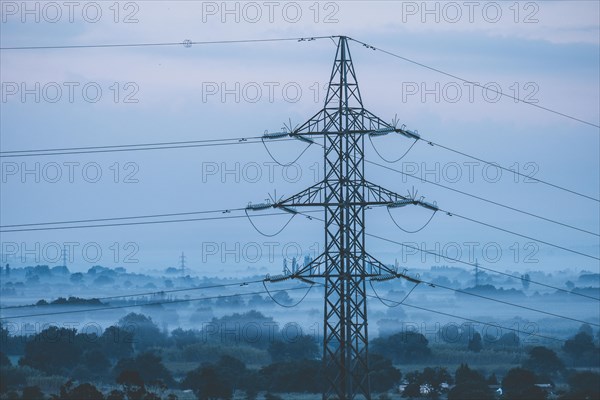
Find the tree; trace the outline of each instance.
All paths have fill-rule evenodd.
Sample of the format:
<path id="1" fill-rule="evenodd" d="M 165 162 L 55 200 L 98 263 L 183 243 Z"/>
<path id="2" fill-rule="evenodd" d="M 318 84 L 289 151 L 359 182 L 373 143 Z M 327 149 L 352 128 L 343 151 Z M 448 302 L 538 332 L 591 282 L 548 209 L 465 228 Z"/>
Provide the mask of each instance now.
<path id="1" fill-rule="evenodd" d="M 125 396 L 126 396 L 125 392 L 124 392 L 120 390 L 113 390 L 106 396 L 106 400 L 125 400 Z"/>
<path id="2" fill-rule="evenodd" d="M 8 367 L 12 366 L 12 363 L 11 363 L 9 358 L 1 351 L 0 352 L 0 367 Z"/>
<path id="3" fill-rule="evenodd" d="M 381 337 L 374 340 L 371 344 L 371 353 L 378 354 L 389 357 L 396 363 L 415 362 L 424 360 L 430 356 L 431 352 L 428 346 L 428 340 L 421 333 L 410 332 L 402 332 L 386 337 Z"/>
<path id="4" fill-rule="evenodd" d="M 268 348 L 269 355 L 274 362 L 279 362 L 306 359 L 314 359 L 318 356 L 319 350 L 317 343 L 312 336 L 308 335 L 298 336 L 294 341 L 288 341 L 276 340 L 271 343 Z"/>
<path id="5" fill-rule="evenodd" d="M 233 341 L 237 344 L 242 342 L 254 347 L 263 349 L 267 349 L 269 345 L 277 336 L 279 332 L 278 324 L 274 321 L 272 317 L 268 317 L 257 311 L 253 310 L 241 314 L 236 313 L 218 318 L 212 318 L 209 324 L 205 324 L 201 333 L 203 340 L 212 341 L 217 340 L 221 346 L 224 339 L 228 341 Z M 235 335 L 230 334 L 235 331 Z"/>
<path id="6" fill-rule="evenodd" d="M 231 356 L 222 356 L 216 364 L 205 364 L 187 374 L 181 387 L 193 390 L 199 399 L 212 398 L 230 398 L 234 390 L 239 389 L 245 390 L 248 396 L 255 395 L 258 391 L 259 386 L 256 372 L 250 373 L 243 362 Z"/>
<path id="7" fill-rule="evenodd" d="M 565 281 L 565 285 L 569 290 L 573 290 L 575 288 L 575 284 L 571 281 L 570 280 L 566 282 Z"/>
<path id="8" fill-rule="evenodd" d="M 536 380 L 536 376 L 532 371 L 522 368 L 514 368 L 509 371 L 502 381 L 502 385 L 504 392 L 505 400 L 519 400 L 523 399 L 532 400 L 545 400 L 546 396 L 543 390 L 535 386 Z"/>
<path id="9" fill-rule="evenodd" d="M 25 354 L 19 361 L 19 365 L 25 365 L 49 373 L 54 373 L 69 369 L 75 366 L 80 360 L 81 348 L 79 341 L 76 338 L 76 329 L 59 328 L 55 326 L 52 326 L 35 335 L 25 344 Z"/>
<path id="10" fill-rule="evenodd" d="M 33 400 L 42 400 L 45 398 L 44 394 L 38 386 L 28 386 L 23 389 L 22 394 L 22 399 Z"/>
<path id="11" fill-rule="evenodd" d="M 69 381 L 60 387 L 60 400 L 104 400 L 103 394 L 94 386 L 88 383 L 81 384 L 74 388 L 73 387 L 73 381 Z"/>
<path id="12" fill-rule="evenodd" d="M 395 368 L 390 360 L 378 354 L 371 354 L 369 357 L 369 373 L 371 388 L 374 392 L 385 392 L 393 388 L 401 380 L 402 376 L 401 372 L 396 368 Z"/>
<path id="13" fill-rule="evenodd" d="M 22 368 L 12 367 L 2 367 L 0 370 L 0 393 L 4 393 L 10 389 L 16 389 L 23 386 L 27 383 L 27 376 Z"/>
<path id="14" fill-rule="evenodd" d="M 461 364 L 456 371 L 455 376 L 456 386 L 449 391 L 448 396 L 448 400 L 493 400 L 494 396 L 487 383 L 483 375 L 476 371 L 471 369 L 467 364 Z"/>
<path id="15" fill-rule="evenodd" d="M 138 371 L 130 370 L 122 370 L 119 374 L 116 379 L 116 383 L 122 385 L 123 389 L 129 400 L 140 399 L 146 394 L 146 390 L 145 386 L 144 381 Z"/>
<path id="16" fill-rule="evenodd" d="M 151 347 L 162 347 L 166 342 L 166 337 L 159 329 L 157 325 L 153 322 L 151 318 L 143 314 L 131 313 L 118 320 L 118 326 L 122 329 L 127 331 L 133 333 L 133 340 L 137 350 L 143 351 Z"/>
<path id="17" fill-rule="evenodd" d="M 469 350 L 475 352 L 480 352 L 483 348 L 481 335 L 477 332 L 475 332 L 470 340 L 469 339 L 468 348 Z"/>
<path id="18" fill-rule="evenodd" d="M 115 283 L 114 277 L 113 279 L 112 277 L 105 275 L 101 275 L 94 279 L 93 284 L 96 286 L 111 285 Z"/>
<path id="19" fill-rule="evenodd" d="M 133 354 L 133 344 L 134 336 L 132 332 L 126 328 L 124 329 L 117 326 L 110 326 L 105 330 L 100 338 L 101 347 L 103 352 L 108 358 L 117 359 L 129 357 Z"/>
<path id="20" fill-rule="evenodd" d="M 92 349 L 92 350 L 85 352 L 83 356 L 83 363 L 85 367 L 97 374 L 102 374 L 110 368 L 111 364 L 105 353 L 98 349 Z"/>
<path id="21" fill-rule="evenodd" d="M 284 305 L 288 305 L 292 304 L 293 300 L 292 299 L 289 295 L 287 291 L 279 291 L 273 295 L 273 299 L 277 302 Z"/>
<path id="22" fill-rule="evenodd" d="M 263 389 L 275 392 L 298 392 L 318 393 L 322 391 L 323 387 L 323 371 L 321 361 L 313 360 L 301 360 L 289 362 L 274 363 L 262 368 L 259 372 L 265 386 Z"/>
<path id="23" fill-rule="evenodd" d="M 79 284 L 83 282 L 84 278 L 83 274 L 78 272 L 72 274 L 69 279 L 74 284 Z"/>
<path id="24" fill-rule="evenodd" d="M 406 377 L 409 383 L 402 394 L 406 397 L 416 397 L 421 396 L 420 390 L 421 386 L 425 386 L 427 389 L 426 397 L 437 398 L 442 391 L 442 384 L 451 384 L 453 381 L 452 377 L 445 368 L 437 367 L 433 368 L 427 367 L 422 372 L 416 371 L 407 374 Z"/>
<path id="25" fill-rule="evenodd" d="M 223 355 L 219 360 L 216 365 L 216 369 L 219 375 L 229 384 L 235 389 L 241 386 L 242 382 L 244 382 L 244 376 L 247 372 L 246 365 L 241 361 L 233 357 L 227 355 Z"/>
<path id="26" fill-rule="evenodd" d="M 144 352 L 133 358 L 120 359 L 114 368 L 115 375 L 118 376 L 124 371 L 133 371 L 138 372 L 141 378 L 144 382 L 152 384 L 158 382 L 163 382 L 170 386 L 174 383 L 171 373 L 164 365 L 162 362 L 161 357 L 151 352 Z"/>
<path id="27" fill-rule="evenodd" d="M 496 338 L 488 334 L 484 336 L 483 340 L 486 345 L 493 348 L 498 348 L 508 350 L 512 348 L 516 348 L 519 346 L 520 342 L 519 336 L 514 332 L 509 332 L 499 337 L 501 338 Z"/>
<path id="28" fill-rule="evenodd" d="M 218 374 L 217 369 L 212 365 L 205 365 L 188 373 L 182 384 L 183 388 L 193 390 L 199 400 L 218 399 L 231 399 L 233 392 L 233 388 L 230 382 L 228 382 Z"/>
<path id="29" fill-rule="evenodd" d="M 572 338 L 567 340 L 562 349 L 570 356 L 571 356 L 574 362 L 581 365 L 593 365 L 597 364 L 599 356 L 599 349 L 594 344 L 591 336 L 584 332 L 579 332 Z"/>
<path id="30" fill-rule="evenodd" d="M 578 332 L 582 332 L 585 333 L 591 337 L 593 337 L 593 329 L 590 324 L 584 323 L 586 324 L 582 324 L 579 329 Z"/>
<path id="31" fill-rule="evenodd" d="M 531 370 L 537 373 L 542 374 L 555 375 L 560 372 L 564 371 L 564 364 L 553 350 L 547 348 L 542 346 L 536 346 L 529 350 L 527 359 L 523 363 L 523 367 Z"/>
<path id="32" fill-rule="evenodd" d="M 196 331 L 192 330 L 185 330 L 178 328 L 171 332 L 171 338 L 175 344 L 178 349 L 182 349 L 186 346 L 199 342 L 200 340 Z"/>
<path id="33" fill-rule="evenodd" d="M 575 372 L 568 377 L 568 381 L 570 389 L 570 395 L 566 398 L 571 399 L 596 399 L 600 398 L 600 385 L 597 383 L 600 382 L 600 373 L 588 371 L 582 372 Z"/>

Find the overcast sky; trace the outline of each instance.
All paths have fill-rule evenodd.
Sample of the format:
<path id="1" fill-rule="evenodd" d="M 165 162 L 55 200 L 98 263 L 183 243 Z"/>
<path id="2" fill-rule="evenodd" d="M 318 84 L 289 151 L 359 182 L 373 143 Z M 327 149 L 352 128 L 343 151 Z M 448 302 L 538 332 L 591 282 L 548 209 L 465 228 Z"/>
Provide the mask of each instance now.
<path id="1" fill-rule="evenodd" d="M 600 197 L 600 133 L 599 129 L 600 11 L 597 1 L 505 2 L 409 2 L 405 1 L 263 2 L 136 1 L 132 2 L 2 2 L 1 47 L 149 43 L 285 38 L 345 35 L 422 64 L 502 91 L 556 112 L 548 111 L 496 95 L 454 78 L 350 41 L 350 47 L 365 107 L 388 122 L 396 118 L 424 138 L 595 198 Z M 281 130 L 283 123 L 301 124 L 321 108 L 335 53 L 334 40 L 112 48 L 1 50 L 1 151 L 146 143 L 245 137 Z M 290 168 L 277 167 L 260 143 L 231 146 L 35 157 L 2 157 L 1 225 L 161 214 L 245 207 L 249 201 L 261 202 L 276 188 L 278 196 L 294 194 L 318 180 L 322 165 L 322 150 L 314 145 Z M 402 160 L 388 166 L 459 190 L 595 233 L 586 233 L 503 208 L 372 165 L 366 165 L 367 179 L 402 194 L 415 190 L 444 209 L 530 237 L 526 239 L 439 212 L 420 233 L 408 234 L 397 228 L 384 208 L 368 211 L 367 232 L 453 257 L 511 271 L 570 269 L 598 271 L 598 260 L 533 241 L 540 240 L 599 258 L 599 202 L 503 172 L 420 140 Z M 297 216 L 278 237 L 261 237 L 246 219 L 12 233 L 1 233 L 3 263 L 24 264 L 62 264 L 54 254 L 65 243 L 73 249 L 68 265 L 75 270 L 86 270 L 93 265 L 122 266 L 137 272 L 177 265 L 182 250 L 193 274 L 234 275 L 241 271 L 277 273 L 281 270 L 282 255 L 315 255 L 323 247 L 323 224 Z M 453 263 L 413 254 L 400 246 L 369 237 L 369 252 L 385 262 L 416 268 Z M 418 229 L 430 218 L 430 211 L 413 207 L 391 210 L 396 223 L 409 231 Z M 373 139 L 377 151 L 388 160 L 400 157 L 411 144 L 410 139 L 390 135 Z M 292 162 L 306 146 L 303 142 L 269 143 L 269 149 L 281 162 Z M 267 233 L 277 232 L 289 217 L 261 217 L 253 221 Z M 386 165 L 367 140 L 367 159 Z"/>

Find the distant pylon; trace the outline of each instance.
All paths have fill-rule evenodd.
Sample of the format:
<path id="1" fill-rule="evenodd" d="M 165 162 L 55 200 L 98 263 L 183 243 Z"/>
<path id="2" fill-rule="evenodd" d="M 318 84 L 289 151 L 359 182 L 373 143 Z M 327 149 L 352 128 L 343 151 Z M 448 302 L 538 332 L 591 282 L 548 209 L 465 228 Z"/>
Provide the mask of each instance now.
<path id="1" fill-rule="evenodd" d="M 62 252 L 63 266 L 67 267 L 67 247 L 65 246 L 63 246 Z"/>
<path id="2" fill-rule="evenodd" d="M 185 268 L 186 270 L 185 261 L 186 257 L 184 254 L 184 252 L 182 252 L 180 258 L 180 268 L 182 276 L 183 277 L 185 277 Z"/>

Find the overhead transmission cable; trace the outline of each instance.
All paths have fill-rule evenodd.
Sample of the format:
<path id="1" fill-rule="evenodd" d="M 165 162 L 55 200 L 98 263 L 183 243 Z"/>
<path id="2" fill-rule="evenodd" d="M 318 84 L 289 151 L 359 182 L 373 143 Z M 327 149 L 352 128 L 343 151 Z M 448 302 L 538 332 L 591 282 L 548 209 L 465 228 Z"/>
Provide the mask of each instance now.
<path id="1" fill-rule="evenodd" d="M 82 45 L 61 45 L 39 46 L 18 46 L 0 47 L 0 50 L 35 50 L 68 49 L 99 48 L 117 48 L 140 47 L 183 46 L 188 48 L 194 45 L 229 44 L 258 43 L 272 42 L 293 41 L 300 42 L 331 38 L 337 36 L 316 36 L 314 37 L 277 38 L 257 39 L 220 40 L 208 41 L 197 41 L 185 40 L 181 42 L 157 42 L 135 43 L 116 43 L 104 44 Z"/>
<path id="2" fill-rule="evenodd" d="M 227 295 L 208 296 L 193 298 L 166 300 L 147 302 L 140 304 L 129 304 L 109 306 L 100 306 L 87 309 L 69 310 L 50 312 L 28 314 L 11 316 L 4 316 L 0 317 L 0 320 L 4 320 L 22 318 L 48 316 L 79 313 L 93 312 L 129 308 L 147 306 L 182 303 L 194 301 L 210 300 L 222 298 L 228 298 L 241 296 L 266 294 L 266 291 L 254 291 L 256 292 L 239 293 Z M 280 289 L 270 291 L 274 293 L 297 290 L 305 290 L 307 287 L 296 287 L 294 288 Z"/>
<path id="3" fill-rule="evenodd" d="M 96 300 L 101 301 L 105 300 L 122 299 L 130 297 L 157 296 L 161 296 L 166 294 L 209 289 L 222 288 L 236 286 L 246 286 L 250 284 L 264 282 L 261 278 L 260 280 L 246 281 L 242 281 L 234 283 L 219 284 L 203 286 L 198 286 L 186 288 L 172 289 L 157 291 L 139 293 L 108 296 L 100 297 L 96 297 L 89 299 L 84 300 Z M 19 309 L 35 307 L 58 306 L 78 306 L 82 304 L 53 304 L 49 301 L 44 304 L 39 304 L 23 305 L 0 307 L 0 311 L 10 309 Z"/>
<path id="4" fill-rule="evenodd" d="M 515 279 L 544 287 L 565 293 L 598 301 L 600 301 L 600 298 L 587 295 L 583 293 L 576 292 L 544 283 L 520 276 L 516 276 L 509 273 L 482 266 L 483 265 L 468 262 L 460 259 L 451 257 L 432 251 L 410 245 L 370 233 L 365 233 L 365 235 L 371 237 L 384 241 L 402 246 L 423 253 L 428 254 L 445 259 L 449 261 L 455 262 L 484 270 Z M 315 217 L 310 218 L 324 223 L 323 219 Z M 306 212 L 299 212 L 299 214 L 303 214 Z"/>
<path id="5" fill-rule="evenodd" d="M 382 164 L 368 160 L 365 160 L 366 163 L 370 164 L 395 172 L 411 178 L 437 186 L 469 197 L 501 207 L 526 215 L 565 227 L 595 236 L 600 237 L 600 234 L 568 224 L 536 214 L 485 198 L 457 189 L 432 181 L 426 179 Z"/>
<path id="6" fill-rule="evenodd" d="M 539 105 L 539 104 L 527 101 L 520 98 L 503 92 L 490 87 L 487 87 L 477 82 L 472 81 L 430 66 L 425 64 L 400 55 L 380 48 L 377 48 L 371 45 L 355 39 L 348 38 L 370 49 L 377 51 L 427 69 L 472 85 L 480 88 L 514 100 L 520 103 L 526 104 L 551 113 L 597 128 L 600 128 L 600 125 L 573 116 L 550 108 Z"/>
<path id="7" fill-rule="evenodd" d="M 232 219 L 239 219 L 246 218 L 246 215 L 222 216 L 168 220 L 128 222 L 87 225 L 57 226 L 34 227 L 40 225 L 48 225 L 73 223 L 73 221 L 53 222 L 47 222 L 39 224 L 9 225 L 12 227 L 8 229 L 4 226 L 0 226 L 0 233 L 22 232 L 33 231 L 64 230 L 69 229 L 92 228 L 122 226 L 141 225 L 171 223 L 186 222 Z M 214 211 L 185 213 L 175 213 L 171 215 L 184 214 L 222 213 L 224 214 L 233 211 L 240 211 L 244 209 L 226 209 Z M 102 220 L 117 220 L 141 218 L 151 218 L 154 216 L 139 216 L 99 219 Z M 275 212 L 255 215 L 259 217 L 285 215 L 290 215 L 286 212 Z M 169 214 L 157 214 L 155 217 Z M 23 229 L 19 226 L 25 226 Z"/>
<path id="8" fill-rule="evenodd" d="M 5 320 L 23 318 L 73 314 L 78 313 L 88 313 L 100 311 L 158 305 L 184 303 L 198 301 L 254 295 L 267 294 L 267 290 L 216 296 L 207 296 L 192 298 L 158 301 L 139 304 L 130 304 L 114 306 L 96 307 L 85 309 L 60 311 L 0 317 L 0 320 Z M 502 329 L 513 331 L 519 333 L 524 333 L 514 328 L 506 327 L 465 317 L 460 316 L 409 304 L 403 302 L 402 305 L 408 307 L 418 309 L 423 311 L 484 325 L 492 325 Z M 566 340 L 534 333 L 528 333 L 529 335 L 551 340 L 560 341 L 564 342 Z M 269 293 L 274 293 L 297 290 L 306 290 L 306 286 L 293 288 L 273 290 Z M 399 303 L 398 301 L 384 298 L 374 295 L 367 295 L 367 297 L 376 298 L 391 303 Z M 323 284 L 317 283 L 316 286 L 324 286 Z"/>

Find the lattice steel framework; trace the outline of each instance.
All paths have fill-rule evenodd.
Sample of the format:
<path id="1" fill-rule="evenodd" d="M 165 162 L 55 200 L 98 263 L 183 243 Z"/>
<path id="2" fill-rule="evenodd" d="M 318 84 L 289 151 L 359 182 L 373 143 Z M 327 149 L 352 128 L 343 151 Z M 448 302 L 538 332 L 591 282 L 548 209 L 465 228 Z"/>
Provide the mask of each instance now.
<path id="1" fill-rule="evenodd" d="M 418 200 L 405 197 L 371 183 L 365 179 L 364 158 L 365 135 L 389 132 L 405 132 L 385 122 L 364 108 L 348 44 L 348 37 L 340 36 L 324 107 L 304 124 L 290 132 L 289 136 L 313 141 L 322 136 L 324 152 L 324 180 L 290 197 L 276 202 L 272 207 L 289 210 L 304 207 L 323 207 L 325 215 L 325 248 L 323 253 L 291 275 L 270 280 L 297 279 L 311 282 L 315 279 L 323 279 L 325 289 L 324 308 L 323 357 L 324 369 L 327 383 L 322 399 L 338 399 L 349 400 L 357 398 L 371 399 L 369 383 L 367 309 L 366 283 L 368 279 L 404 278 L 413 281 L 417 281 L 386 266 L 367 253 L 365 246 L 365 211 L 368 206 L 419 203 Z"/>

